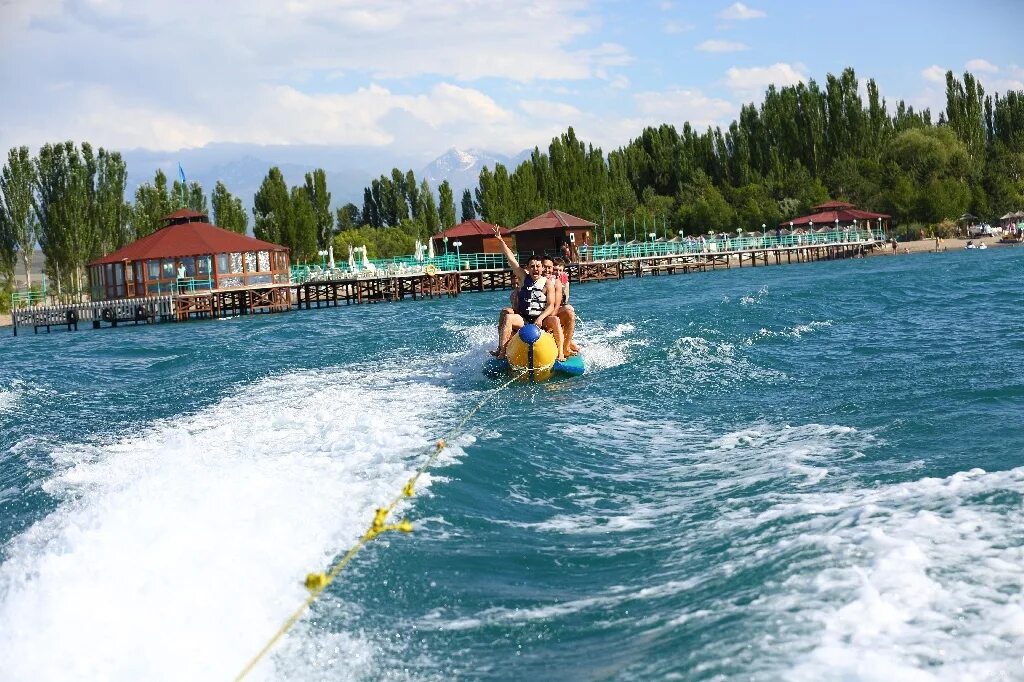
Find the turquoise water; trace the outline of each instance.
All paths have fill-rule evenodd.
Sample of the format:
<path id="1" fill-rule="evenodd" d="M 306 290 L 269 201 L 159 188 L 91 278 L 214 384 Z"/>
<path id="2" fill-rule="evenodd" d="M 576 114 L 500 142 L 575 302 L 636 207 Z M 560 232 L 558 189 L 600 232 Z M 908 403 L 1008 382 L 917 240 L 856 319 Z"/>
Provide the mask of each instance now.
<path id="1" fill-rule="evenodd" d="M 1019 679 L 1023 678 L 1024 402 L 1024 250 L 994 249 L 714 272 L 577 286 L 573 291 L 589 373 L 576 380 L 511 388 L 483 408 L 404 508 L 418 530 L 372 543 L 250 679 L 764 679 Z M 424 452 L 497 384 L 479 374 L 493 335 L 491 318 L 508 293 L 496 292 L 438 301 L 353 307 L 214 322 L 0 338 L 0 680 L 208 680 L 233 678 L 303 599 L 305 573 L 324 567 L 367 528 L 373 508 L 397 492 Z"/>

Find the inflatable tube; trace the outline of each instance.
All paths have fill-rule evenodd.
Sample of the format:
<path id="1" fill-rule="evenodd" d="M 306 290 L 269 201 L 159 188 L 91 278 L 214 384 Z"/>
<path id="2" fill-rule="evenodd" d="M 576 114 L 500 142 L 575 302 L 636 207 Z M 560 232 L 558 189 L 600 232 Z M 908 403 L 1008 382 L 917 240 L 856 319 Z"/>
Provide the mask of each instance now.
<path id="1" fill-rule="evenodd" d="M 529 381 L 542 381 L 559 376 L 578 376 L 584 373 L 583 355 L 577 354 L 562 362 L 557 361 L 557 347 L 551 334 L 541 330 L 535 325 L 525 325 L 510 342 L 507 348 L 507 358 L 499 359 L 491 359 L 485 364 L 484 372 L 492 376 L 511 372 L 520 374 Z"/>
<path id="2" fill-rule="evenodd" d="M 108 322 L 112 322 L 115 318 L 113 309 L 109 307 L 104 307 L 101 312 L 101 320 Z"/>

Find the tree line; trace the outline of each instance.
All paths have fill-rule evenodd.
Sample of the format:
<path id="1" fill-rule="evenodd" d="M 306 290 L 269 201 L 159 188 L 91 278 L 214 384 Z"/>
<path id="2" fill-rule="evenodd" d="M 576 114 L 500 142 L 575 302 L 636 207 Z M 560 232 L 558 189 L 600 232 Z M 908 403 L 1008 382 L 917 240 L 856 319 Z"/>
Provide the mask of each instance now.
<path id="1" fill-rule="evenodd" d="M 807 212 L 816 204 L 833 197 L 891 215 L 906 229 L 943 224 L 967 212 L 989 219 L 1024 206 L 1024 92 L 989 95 L 969 72 L 960 79 L 946 73 L 946 107 L 933 122 L 930 110 L 916 111 L 901 100 L 891 109 L 870 79 L 863 98 L 853 68 L 838 75 L 780 88 L 769 86 L 760 105 L 746 104 L 731 125 L 698 131 L 688 123 L 645 128 L 635 139 L 609 153 L 580 140 L 571 127 L 511 170 L 501 163 L 481 169 L 476 187 L 459 197 L 459 220 L 480 219 L 511 227 L 553 207 L 603 224 L 596 237 L 609 239 L 616 226 L 657 225 L 659 234 L 758 229 Z M 133 202 L 125 201 L 126 169 L 121 154 L 85 143 L 45 144 L 34 157 L 27 147 L 11 148 L 0 176 L 0 279 L 10 288 L 15 269 L 22 267 L 29 282 L 35 244 L 44 251 L 49 279 L 67 290 L 82 290 L 83 264 L 160 228 L 160 218 L 182 207 L 210 215 L 216 225 L 245 234 L 250 219 L 241 202 L 219 181 L 208 197 L 199 183 L 170 182 L 162 170 L 136 189 Z M 396 168 L 364 187 L 362 207 L 349 202 L 333 211 L 323 168 L 305 174 L 305 184 L 289 187 L 277 167 L 270 169 L 253 199 L 253 235 L 290 248 L 293 262 L 309 261 L 330 244 L 343 253 L 350 246 L 367 245 L 370 258 L 412 253 L 414 242 L 456 224 L 456 198 L 448 181 L 441 182 L 436 195 L 427 182 Z"/>
<path id="2" fill-rule="evenodd" d="M 933 123 L 929 109 L 918 112 L 900 100 L 891 112 L 873 80 L 867 81 L 865 102 L 852 68 L 837 76 L 829 75 L 823 88 L 813 81 L 782 88 L 769 87 L 760 106 L 743 105 L 738 119 L 724 129 L 717 127 L 698 132 L 685 122 L 680 130 L 670 124 L 646 128 L 635 140 L 607 154 L 577 139 L 572 128 L 552 141 L 545 154 L 538 148 L 512 171 L 499 164 L 481 171 L 473 205 L 485 221 L 514 226 L 549 208 L 558 208 L 605 225 L 657 224 L 669 234 L 742 229 L 756 230 L 808 212 L 815 205 L 832 197 L 892 215 L 905 229 L 953 220 L 968 212 L 989 219 L 1024 206 L 1024 92 L 989 96 L 969 72 L 960 81 L 950 71 L 946 75 L 946 108 Z"/>

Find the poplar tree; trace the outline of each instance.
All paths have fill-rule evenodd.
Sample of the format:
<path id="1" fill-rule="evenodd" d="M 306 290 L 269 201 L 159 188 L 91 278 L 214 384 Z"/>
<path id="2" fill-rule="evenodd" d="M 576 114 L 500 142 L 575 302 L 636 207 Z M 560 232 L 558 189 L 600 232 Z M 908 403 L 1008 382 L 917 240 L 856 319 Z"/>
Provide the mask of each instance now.
<path id="1" fill-rule="evenodd" d="M 330 208 L 331 194 L 327 189 L 325 172 L 321 167 L 310 173 L 305 174 L 305 189 L 314 215 L 315 225 L 316 242 L 318 249 L 325 249 L 332 237 L 333 220 Z"/>
<path id="2" fill-rule="evenodd" d="M 172 212 L 170 199 L 167 186 L 167 177 L 161 169 L 156 169 L 153 183 L 144 183 L 137 188 L 135 194 L 135 200 L 130 217 L 130 221 L 135 240 L 144 237 L 163 227 L 161 219 Z"/>
<path id="3" fill-rule="evenodd" d="M 95 258 L 118 249 L 132 241 L 132 235 L 129 228 L 132 208 L 124 199 L 127 180 L 126 164 L 120 154 L 100 148 L 97 157 L 97 164 L 95 198 L 95 217 L 99 239 L 94 252 L 89 257 Z"/>
<path id="4" fill-rule="evenodd" d="M 418 210 L 416 211 L 418 218 L 422 223 L 426 232 L 426 236 L 432 236 L 440 231 L 440 222 L 437 207 L 432 192 L 426 179 L 424 179 L 421 184 L 417 194 Z"/>
<path id="5" fill-rule="evenodd" d="M 241 234 L 246 234 L 248 223 L 248 216 L 241 203 L 241 199 L 232 195 L 221 181 L 217 181 L 214 190 L 211 195 L 212 217 L 213 223 L 222 228 Z"/>
<path id="6" fill-rule="evenodd" d="M 42 147 L 35 162 L 37 185 L 35 209 L 39 224 L 39 242 L 47 260 L 46 266 L 61 293 L 63 286 L 78 292 L 81 282 L 81 268 L 89 247 L 90 206 L 89 195 L 90 190 L 89 173 L 85 160 L 72 141 L 55 145 L 47 144 Z"/>
<path id="7" fill-rule="evenodd" d="M 294 262 L 305 262 L 316 258 L 318 249 L 317 244 L 317 220 L 314 208 L 305 187 L 292 187 L 291 194 L 293 229 L 293 238 L 291 242 L 286 244 L 289 248 Z"/>
<path id="8" fill-rule="evenodd" d="M 292 213 L 293 207 L 287 186 L 279 168 L 275 166 L 269 170 L 254 198 L 253 212 L 254 218 L 254 236 L 262 240 L 291 247 L 294 241 L 294 233 Z M 293 250 L 292 259 L 296 258 Z"/>
<path id="9" fill-rule="evenodd" d="M 473 192 L 468 188 L 463 191 L 461 202 L 461 222 L 476 219 L 476 209 L 473 198 Z"/>
<path id="10" fill-rule="evenodd" d="M 14 248 L 19 252 L 24 269 L 26 284 L 31 288 L 31 271 L 34 251 L 38 236 L 38 221 L 34 206 L 34 188 L 36 184 L 36 172 L 27 145 L 9 150 L 7 162 L 0 173 L 0 221 L 2 221 L 4 234 L 0 246 L 3 250 L 5 262 L 14 261 Z"/>
<path id="11" fill-rule="evenodd" d="M 447 180 L 443 180 L 439 187 L 439 224 L 442 231 L 448 229 L 456 224 L 456 216 L 453 192 L 450 184 Z"/>

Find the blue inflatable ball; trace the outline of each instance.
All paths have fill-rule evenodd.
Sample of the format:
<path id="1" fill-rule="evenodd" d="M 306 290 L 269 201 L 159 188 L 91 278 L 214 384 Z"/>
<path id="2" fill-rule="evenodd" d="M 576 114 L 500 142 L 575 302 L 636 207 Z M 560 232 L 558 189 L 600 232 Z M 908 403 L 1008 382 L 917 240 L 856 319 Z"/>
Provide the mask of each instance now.
<path id="1" fill-rule="evenodd" d="M 528 324 L 520 329 L 519 334 L 520 339 L 526 343 L 532 345 L 541 337 L 542 331 L 536 324 Z"/>

